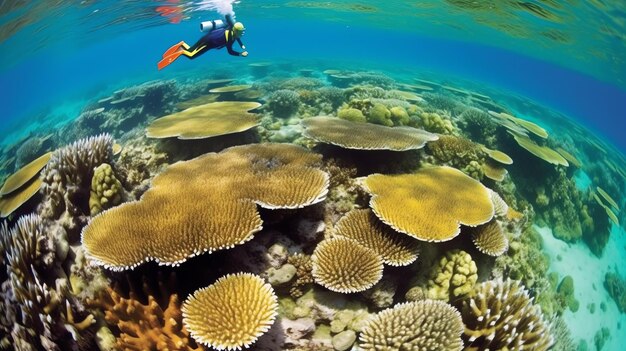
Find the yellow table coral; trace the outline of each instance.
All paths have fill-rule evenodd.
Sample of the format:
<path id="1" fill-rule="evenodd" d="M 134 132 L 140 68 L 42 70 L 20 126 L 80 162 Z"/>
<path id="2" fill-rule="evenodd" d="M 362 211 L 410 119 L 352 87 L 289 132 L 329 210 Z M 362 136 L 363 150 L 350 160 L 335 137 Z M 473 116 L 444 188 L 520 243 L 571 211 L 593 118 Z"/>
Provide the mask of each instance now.
<path id="1" fill-rule="evenodd" d="M 328 174 L 314 167 L 321 163 L 321 156 L 310 152 L 304 148 L 288 144 L 253 144 L 229 148 L 219 153 L 210 153 L 189 161 L 179 162 L 170 166 L 152 180 L 152 186 L 139 201 L 129 202 L 108 210 L 93 218 L 83 230 L 82 239 L 87 255 L 97 263 L 114 270 L 124 270 L 151 260 L 168 265 L 176 265 L 198 254 L 230 248 L 247 241 L 262 228 L 262 221 L 257 210 L 257 205 L 268 209 L 283 208 L 300 208 L 322 201 L 326 196 L 328 185 Z"/>
<path id="2" fill-rule="evenodd" d="M 474 226 L 486 223 L 494 216 L 494 207 L 489 190 L 477 181 L 458 170 L 450 167 L 433 167 L 422 169 L 413 174 L 393 175 L 373 174 L 362 180 L 363 187 L 372 195 L 370 206 L 378 217 L 384 222 L 396 230 L 423 241 L 448 241 L 460 234 L 460 225 Z"/>

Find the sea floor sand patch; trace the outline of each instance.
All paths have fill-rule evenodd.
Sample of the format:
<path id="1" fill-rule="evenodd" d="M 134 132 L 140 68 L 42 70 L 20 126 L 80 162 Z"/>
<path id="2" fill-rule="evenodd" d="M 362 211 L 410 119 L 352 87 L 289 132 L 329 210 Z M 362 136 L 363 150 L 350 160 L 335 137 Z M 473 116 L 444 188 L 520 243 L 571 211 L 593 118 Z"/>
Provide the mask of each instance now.
<path id="1" fill-rule="evenodd" d="M 550 258 L 550 270 L 558 272 L 560 276 L 571 275 L 574 280 L 575 296 L 581 306 L 576 313 L 566 310 L 564 314 L 564 318 L 576 343 L 581 339 L 585 339 L 590 350 L 594 350 L 594 334 L 603 327 L 610 329 L 610 336 L 602 350 L 623 350 L 623 341 L 626 336 L 626 314 L 621 314 L 603 285 L 606 272 L 618 270 L 622 277 L 626 274 L 626 268 L 622 265 L 626 258 L 626 235 L 623 229 L 613 225 L 611 235 L 601 258 L 595 257 L 583 242 L 571 245 L 557 239 L 552 234 L 550 228 L 536 227 L 544 241 L 544 249 Z M 595 312 L 591 313 L 588 306 L 595 303 Z M 601 311 L 600 305 L 603 301 L 606 306 L 606 312 Z"/>

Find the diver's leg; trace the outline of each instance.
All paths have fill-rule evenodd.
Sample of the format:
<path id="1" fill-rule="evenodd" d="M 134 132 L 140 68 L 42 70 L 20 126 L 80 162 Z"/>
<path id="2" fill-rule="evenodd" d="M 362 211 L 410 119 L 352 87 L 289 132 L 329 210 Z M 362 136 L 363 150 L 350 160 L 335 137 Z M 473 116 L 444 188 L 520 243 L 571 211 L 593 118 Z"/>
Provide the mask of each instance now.
<path id="1" fill-rule="evenodd" d="M 205 45 L 198 47 L 191 47 L 187 50 L 181 50 L 183 55 L 187 56 L 190 59 L 194 59 L 200 56 L 210 49 L 210 47 Z"/>

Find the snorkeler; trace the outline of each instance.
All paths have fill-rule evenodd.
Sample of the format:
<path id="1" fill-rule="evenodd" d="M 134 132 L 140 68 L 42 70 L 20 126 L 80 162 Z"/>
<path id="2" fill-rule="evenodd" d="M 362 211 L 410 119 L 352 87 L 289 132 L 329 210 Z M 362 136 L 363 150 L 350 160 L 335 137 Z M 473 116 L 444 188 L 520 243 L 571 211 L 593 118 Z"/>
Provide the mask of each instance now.
<path id="1" fill-rule="evenodd" d="M 219 20 L 202 22 L 200 26 L 201 31 L 209 31 L 192 46 L 182 41 L 174 45 L 163 54 L 163 58 L 157 65 L 159 70 L 164 68 L 176 60 L 180 55 L 184 55 L 193 60 L 211 49 L 219 49 L 226 47 L 230 55 L 247 57 L 248 53 L 245 48 L 240 39 L 243 35 L 245 31 L 244 25 L 240 22 L 235 22 L 232 16 L 226 15 L 225 17 L 226 21 Z M 240 52 L 235 51 L 232 47 L 235 40 L 244 51 Z"/>

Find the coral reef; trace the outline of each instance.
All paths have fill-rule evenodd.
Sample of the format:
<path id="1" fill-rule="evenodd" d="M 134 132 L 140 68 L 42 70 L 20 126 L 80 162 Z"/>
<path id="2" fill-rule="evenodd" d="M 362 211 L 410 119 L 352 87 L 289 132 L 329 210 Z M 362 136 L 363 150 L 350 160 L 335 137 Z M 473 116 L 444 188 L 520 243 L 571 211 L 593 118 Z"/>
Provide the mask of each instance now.
<path id="1" fill-rule="evenodd" d="M 421 126 L 426 130 L 434 133 L 447 134 L 451 134 L 455 131 L 455 127 L 451 120 L 443 118 L 440 114 L 424 112 L 419 115 L 421 122 Z"/>
<path id="2" fill-rule="evenodd" d="M 257 126 L 259 122 L 255 114 L 248 112 L 262 105 L 256 102 L 247 102 L 223 101 L 193 107 L 155 120 L 147 127 L 147 136 L 151 138 L 163 138 L 176 137 L 183 140 L 188 139 L 200 139 L 235 133 L 242 132 Z"/>
<path id="3" fill-rule="evenodd" d="M 273 289 L 258 276 L 248 273 L 240 273 L 224 276 L 208 287 L 200 289 L 185 301 L 182 308 L 183 318 L 183 323 L 197 342 L 218 349 L 236 350 L 249 347 L 253 343 L 271 327 L 277 315 L 278 304 Z"/>
<path id="4" fill-rule="evenodd" d="M 302 124 L 305 128 L 304 135 L 318 141 L 331 144 L 350 149 L 371 150 L 384 150 L 403 151 L 423 148 L 426 143 L 432 141 L 437 140 L 437 136 L 419 129 L 408 127 L 398 127 L 392 128 L 363 123 L 354 122 L 345 119 L 328 117 L 315 117 L 303 120 Z"/>
<path id="5" fill-rule="evenodd" d="M 440 260 L 438 264 L 431 269 L 430 277 L 427 283 L 426 292 L 427 298 L 446 301 L 453 301 L 471 293 L 473 290 L 478 278 L 477 271 L 477 267 L 471 256 L 466 252 L 459 250 L 448 251 Z"/>
<path id="6" fill-rule="evenodd" d="M 287 262 L 295 267 L 296 267 L 296 278 L 292 285 L 290 289 L 290 296 L 294 298 L 301 297 L 304 293 L 304 289 L 311 284 L 313 284 L 315 281 L 312 275 L 312 271 L 313 267 L 312 265 L 311 256 L 306 255 L 301 253 L 297 253 L 289 257 Z"/>
<path id="7" fill-rule="evenodd" d="M 50 160 L 52 153 L 46 153 L 21 168 L 6 179 L 0 191 L 0 196 L 3 197 L 21 188 L 30 181 L 37 176 Z"/>
<path id="8" fill-rule="evenodd" d="M 360 336 L 359 345 L 363 350 L 423 350 L 458 351 L 462 349 L 463 343 L 460 337 L 463 331 L 463 323 L 458 311 L 446 303 L 439 301 L 423 300 L 419 301 L 399 304 L 390 309 L 385 310 L 377 314 L 368 322 Z"/>
<path id="9" fill-rule="evenodd" d="M 94 262 L 114 270 L 123 270 L 134 267 L 148 260 L 154 260 L 160 264 L 177 265 L 203 252 L 211 252 L 232 247 L 250 240 L 261 228 L 262 222 L 257 210 L 257 204 L 267 209 L 288 208 L 301 208 L 322 201 L 327 193 L 328 175 L 314 166 L 320 164 L 320 156 L 300 147 L 287 144 L 254 144 L 229 148 L 217 154 L 210 153 L 189 161 L 180 162 L 170 166 L 152 181 L 152 187 L 139 201 L 126 203 L 102 213 L 92 219 L 82 234 L 82 242 L 89 256 Z M 171 201 L 174 197 L 185 201 Z M 224 216 L 213 216 L 215 212 Z"/>
<path id="10" fill-rule="evenodd" d="M 338 111 L 337 116 L 339 118 L 347 120 L 353 122 L 366 122 L 366 118 L 360 110 L 354 108 L 346 107 L 348 108 L 343 108 Z"/>
<path id="11" fill-rule="evenodd" d="M 315 282 L 323 286 L 332 291 L 344 293 L 351 293 L 363 291 L 369 289 L 382 278 L 383 264 L 381 257 L 372 250 L 360 245 L 356 242 L 350 239 L 344 238 L 334 238 L 325 240 L 318 244 L 312 256 L 312 272 Z"/>
<path id="12" fill-rule="evenodd" d="M 94 169 L 94 173 L 91 184 L 91 190 L 89 202 L 90 212 L 92 216 L 96 215 L 104 210 L 120 204 L 122 200 L 123 191 L 122 186 L 118 179 L 116 178 L 112 168 L 109 164 L 104 163 Z"/>
<path id="13" fill-rule="evenodd" d="M 448 167 L 433 167 L 422 169 L 413 174 L 397 175 L 383 175 L 379 174 L 371 175 L 364 179 L 363 186 L 372 195 L 370 206 L 378 217 L 384 222 L 396 230 L 423 241 L 448 241 L 460 234 L 460 225 L 476 226 L 488 222 L 494 215 L 494 209 L 490 193 L 486 187 L 458 170 Z M 424 216 L 413 216 L 416 212 Z"/>
<path id="14" fill-rule="evenodd" d="M 476 161 L 482 164 L 481 159 L 482 150 L 478 145 L 467 139 L 460 137 L 445 135 L 440 135 L 438 140 L 428 144 L 427 149 L 430 154 L 434 157 L 438 164 L 446 164 L 454 167 L 460 169 L 469 165 L 472 161 Z"/>
<path id="15" fill-rule="evenodd" d="M 461 308 L 461 314 L 465 325 L 464 338 L 466 342 L 466 349 L 471 350 L 517 349 L 549 350 L 554 342 L 548 323 L 544 318 L 539 307 L 533 303 L 525 288 L 519 282 L 510 280 L 505 281 L 498 280 L 484 282 L 478 286 L 472 296 L 462 301 Z"/>

